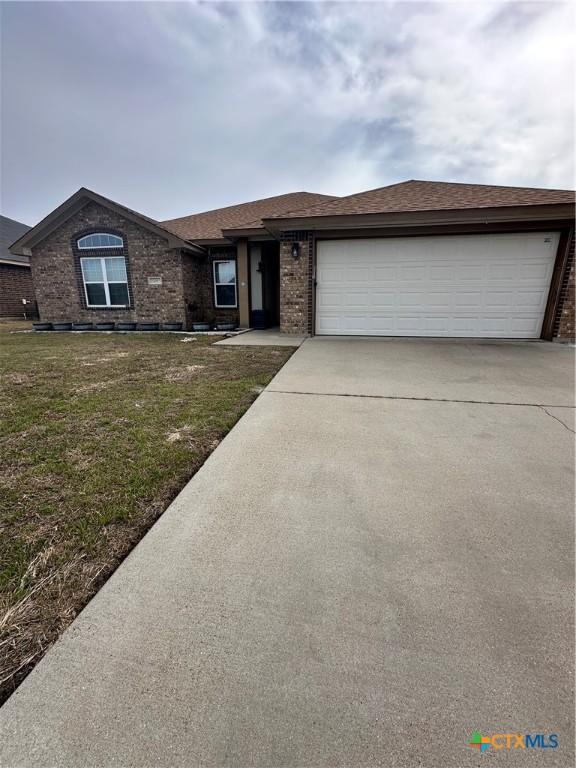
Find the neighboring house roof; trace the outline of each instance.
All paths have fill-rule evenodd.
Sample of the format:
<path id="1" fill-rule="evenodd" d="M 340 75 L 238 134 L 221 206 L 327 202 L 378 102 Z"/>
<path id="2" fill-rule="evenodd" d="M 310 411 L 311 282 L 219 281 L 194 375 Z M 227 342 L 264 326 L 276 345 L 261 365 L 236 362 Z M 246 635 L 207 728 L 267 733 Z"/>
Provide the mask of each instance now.
<path id="1" fill-rule="evenodd" d="M 10 248 L 11 254 L 27 255 L 28 250 L 47 236 L 47 235 L 90 201 L 106 207 L 135 222 L 158 235 L 165 237 L 170 247 L 185 248 L 202 253 L 202 249 L 195 245 L 188 243 L 173 231 L 162 224 L 121 204 L 85 188 L 81 188 L 36 225 L 13 243 Z"/>
<path id="2" fill-rule="evenodd" d="M 307 206 L 338 199 L 333 196 L 306 192 L 295 192 L 226 207 L 179 218 L 163 221 L 162 225 L 185 239 L 198 241 L 223 238 L 223 230 L 252 229 L 262 229 L 262 219 L 281 215 Z"/>
<path id="3" fill-rule="evenodd" d="M 338 216 L 468 209 L 528 206 L 564 203 L 574 203 L 575 195 L 574 191 L 442 182 L 411 180 L 329 201 L 285 213 L 266 217 L 270 219 L 279 218 L 287 218 L 291 219 L 330 216 Z"/>
<path id="4" fill-rule="evenodd" d="M 30 227 L 22 223 L 4 216 L 0 216 L 0 263 L 8 263 L 25 266 L 29 266 L 29 257 L 22 255 L 14 255 L 10 253 L 9 248 L 13 242 L 23 236 L 26 232 L 30 230 Z"/>

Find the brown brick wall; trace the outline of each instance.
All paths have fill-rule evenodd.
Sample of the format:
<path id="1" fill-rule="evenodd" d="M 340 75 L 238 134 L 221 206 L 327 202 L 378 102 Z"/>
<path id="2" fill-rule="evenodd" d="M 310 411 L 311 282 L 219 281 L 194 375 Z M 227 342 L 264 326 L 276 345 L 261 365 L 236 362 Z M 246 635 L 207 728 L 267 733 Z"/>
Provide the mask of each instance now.
<path id="1" fill-rule="evenodd" d="M 313 241 L 312 234 L 308 232 L 282 232 L 280 246 L 280 328 L 282 333 L 303 334 L 307 335 L 312 333 L 313 323 L 313 304 L 312 300 L 313 288 Z M 299 259 L 294 259 L 291 252 L 293 242 L 298 242 L 300 249 Z"/>
<path id="2" fill-rule="evenodd" d="M 576 336 L 576 325 L 575 321 L 576 309 L 575 262 L 575 237 L 573 231 L 569 250 L 568 259 L 560 291 L 560 299 L 554 327 L 554 338 L 563 341 L 574 341 Z"/>
<path id="3" fill-rule="evenodd" d="M 202 291 L 199 282 L 202 278 L 202 267 L 200 259 L 189 254 L 182 254 L 183 289 L 186 315 L 186 324 L 189 329 L 191 323 L 199 319 L 198 312 L 193 308 L 201 303 Z"/>
<path id="4" fill-rule="evenodd" d="M 213 261 L 219 259 L 236 259 L 236 248 L 232 248 L 211 249 L 210 254 L 203 258 L 184 259 L 184 286 L 189 322 L 232 322 L 238 325 L 239 321 L 239 308 L 232 309 L 216 308 L 213 285 Z M 197 305 L 195 310 L 190 309 L 190 303 Z"/>
<path id="5" fill-rule="evenodd" d="M 27 317 L 32 317 L 36 315 L 36 305 L 30 267 L 6 264 L 0 264 L 0 317 L 23 317 L 25 312 Z M 22 304 L 23 298 L 31 303 Z"/>
<path id="6" fill-rule="evenodd" d="M 41 320 L 49 321 L 186 321 L 181 253 L 176 250 L 168 250 L 166 241 L 107 208 L 90 202 L 33 249 L 31 260 L 32 273 Z M 79 263 L 73 244 L 78 236 L 91 231 L 112 231 L 124 237 L 131 301 L 131 306 L 126 309 L 90 309 L 85 306 Z M 162 286 L 152 286 L 148 284 L 148 277 L 162 277 Z"/>

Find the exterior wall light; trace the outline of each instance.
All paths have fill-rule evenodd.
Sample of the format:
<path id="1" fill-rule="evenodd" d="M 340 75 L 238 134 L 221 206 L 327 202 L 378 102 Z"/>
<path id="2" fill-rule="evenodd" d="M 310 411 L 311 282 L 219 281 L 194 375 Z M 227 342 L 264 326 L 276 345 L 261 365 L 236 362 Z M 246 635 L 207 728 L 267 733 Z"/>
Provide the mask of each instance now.
<path id="1" fill-rule="evenodd" d="M 300 255 L 300 246 L 298 242 L 293 242 L 292 245 L 291 250 L 291 254 L 294 260 L 298 259 Z"/>

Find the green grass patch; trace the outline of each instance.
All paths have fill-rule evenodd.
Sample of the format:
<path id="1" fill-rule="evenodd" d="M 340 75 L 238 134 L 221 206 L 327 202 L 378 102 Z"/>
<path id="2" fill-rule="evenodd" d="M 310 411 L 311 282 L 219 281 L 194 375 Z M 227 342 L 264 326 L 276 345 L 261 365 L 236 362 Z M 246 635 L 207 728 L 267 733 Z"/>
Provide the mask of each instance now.
<path id="1" fill-rule="evenodd" d="M 6 698 L 176 495 L 291 354 L 292 349 L 265 347 L 214 347 L 215 337 L 197 337 L 185 343 L 181 334 L 0 333 L 0 450 L 2 454 L 0 485 L 0 700 Z"/>

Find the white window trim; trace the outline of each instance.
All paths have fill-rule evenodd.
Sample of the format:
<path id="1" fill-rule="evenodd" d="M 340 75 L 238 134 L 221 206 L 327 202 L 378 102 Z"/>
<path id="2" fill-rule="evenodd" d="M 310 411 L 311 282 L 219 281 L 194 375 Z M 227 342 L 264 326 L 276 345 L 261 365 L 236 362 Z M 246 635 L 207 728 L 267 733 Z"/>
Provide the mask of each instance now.
<path id="1" fill-rule="evenodd" d="M 228 259 L 218 259 L 213 261 L 213 280 L 214 304 L 216 308 L 233 309 L 238 307 L 237 275 L 237 264 L 235 259 L 230 258 Z M 218 299 L 217 286 L 224 285 L 229 286 L 233 284 L 229 283 L 216 283 L 216 265 L 222 263 L 228 263 L 230 262 L 234 263 L 234 292 L 235 300 L 234 304 L 219 304 Z"/>
<path id="2" fill-rule="evenodd" d="M 80 261 L 81 266 L 86 306 L 89 308 L 126 308 L 130 306 L 130 295 L 129 291 L 128 280 L 109 280 L 107 274 L 105 262 L 106 257 L 93 257 L 81 257 Z M 128 300 L 128 304 L 111 304 L 110 299 L 109 284 L 125 284 L 127 288 Z M 86 280 L 84 270 L 84 261 L 89 260 L 100 260 L 103 279 L 102 281 Z M 91 304 L 87 292 L 87 286 L 93 284 L 103 285 L 107 304 Z M 124 258 L 125 267 L 126 269 L 126 262 L 124 257 L 121 256 L 117 258 Z"/>
<path id="3" fill-rule="evenodd" d="M 94 232 L 87 235 L 85 235 L 77 240 L 77 246 L 79 250 L 89 250 L 112 249 L 118 249 L 124 247 L 124 241 L 122 237 L 113 233 L 107 232 Z M 121 245 L 89 246 L 79 244 L 86 238 L 98 235 L 105 235 L 109 236 L 118 237 L 121 241 Z"/>

